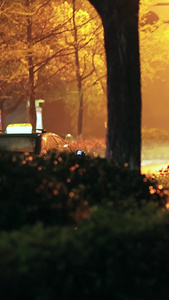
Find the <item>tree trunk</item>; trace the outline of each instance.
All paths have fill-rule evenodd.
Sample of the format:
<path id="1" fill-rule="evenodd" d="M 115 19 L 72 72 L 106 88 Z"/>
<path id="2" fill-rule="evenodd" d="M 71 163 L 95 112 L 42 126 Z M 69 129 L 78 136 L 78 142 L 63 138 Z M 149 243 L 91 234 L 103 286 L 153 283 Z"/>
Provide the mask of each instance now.
<path id="1" fill-rule="evenodd" d="M 79 104 L 78 119 L 78 123 L 77 138 L 78 140 L 82 140 L 82 136 L 83 124 L 83 95 L 82 91 L 81 94 L 79 91 L 78 95 L 79 93 L 79 100 L 80 104 Z"/>
<path id="2" fill-rule="evenodd" d="M 36 128 L 36 116 L 35 99 L 35 95 L 34 76 L 34 72 L 33 59 L 33 55 L 31 47 L 32 43 L 32 25 L 31 16 L 28 16 L 27 19 L 27 35 L 28 53 L 27 59 L 28 63 L 29 81 L 29 99 L 30 103 L 29 112 L 29 120 L 33 127 L 34 128 Z M 30 1 L 31 0 L 27 0 L 27 5 L 29 8 Z M 30 52 L 29 50 L 30 48 Z"/>
<path id="3" fill-rule="evenodd" d="M 89 0 L 96 8 L 102 19 L 105 36 L 105 45 L 107 61 L 107 74 L 108 96 L 108 119 L 107 142 L 107 158 L 113 160 L 120 165 L 128 165 L 130 170 L 138 170 L 140 173 L 141 147 L 141 101 L 139 48 L 138 27 L 138 20 L 139 0 Z"/>
<path id="4" fill-rule="evenodd" d="M 79 52 L 78 46 L 78 42 L 77 29 L 75 16 L 76 12 L 75 1 L 77 0 L 72 0 L 73 8 L 73 20 L 74 38 L 74 42 L 75 58 L 76 76 L 78 93 L 79 107 L 78 111 L 78 115 L 77 134 L 77 138 L 78 140 L 82 140 L 83 121 L 83 98 L 82 83 L 82 79 L 80 71 Z"/>
<path id="5" fill-rule="evenodd" d="M 5 130 L 5 118 L 4 107 L 5 99 L 1 99 L 0 104 L 0 109 L 1 117 L 0 115 L 1 119 L 1 129 L 4 130 Z"/>

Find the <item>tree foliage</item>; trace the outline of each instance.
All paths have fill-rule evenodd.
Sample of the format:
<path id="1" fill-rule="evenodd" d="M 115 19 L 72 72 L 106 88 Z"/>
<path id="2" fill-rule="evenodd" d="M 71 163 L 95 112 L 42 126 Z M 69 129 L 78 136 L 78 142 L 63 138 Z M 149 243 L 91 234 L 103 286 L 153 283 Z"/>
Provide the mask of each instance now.
<path id="1" fill-rule="evenodd" d="M 97 128 L 102 128 L 101 131 L 104 132 L 104 124 L 107 119 L 106 96 L 106 66 L 103 30 L 101 19 L 93 7 L 87 1 L 75 0 L 74 21 L 73 25 L 73 4 L 72 0 L 67 1 L 45 0 L 41 1 L 37 0 L 25 1 L 13 0 L 15 1 L 7 0 L 2 2 L 0 9 L 0 22 L 1 26 L 0 35 L 0 48 L 1 52 L 0 61 L 0 89 L 1 105 L 4 100 L 3 96 L 10 96 L 19 101 L 21 94 L 24 101 L 29 100 L 32 94 L 34 99 L 45 99 L 45 101 L 63 101 L 67 111 L 70 114 L 72 121 L 73 134 L 83 134 L 84 137 L 94 131 L 97 135 Z M 142 84 L 144 89 L 148 79 L 153 80 L 159 76 L 163 76 L 160 72 L 168 61 L 168 29 L 166 23 L 159 21 L 153 24 L 145 22 L 151 7 L 156 4 L 157 0 L 141 0 L 139 13 L 140 23 L 139 31 L 140 35 L 140 47 L 141 69 Z M 78 114 L 80 106 L 80 99 L 83 95 L 83 110 L 81 118 L 81 129 L 78 131 Z M 31 35 L 30 40 L 28 43 L 28 18 L 31 29 Z M 77 54 L 78 56 L 78 74 L 77 71 Z M 75 30 L 77 39 L 75 42 Z M 81 87 L 79 92 L 79 82 Z"/>
<path id="2" fill-rule="evenodd" d="M 78 91 L 78 80 L 80 77 L 81 85 L 81 94 L 83 94 L 84 106 L 85 111 L 91 114 L 92 107 L 95 107 L 93 95 L 97 94 L 98 112 L 100 108 L 99 103 L 105 103 L 105 89 L 106 77 L 105 56 L 103 44 L 103 32 L 100 19 L 93 8 L 87 3 L 76 1 L 75 16 L 73 24 L 73 7 L 72 1 L 57 1 L 47 0 L 41 1 L 37 0 L 21 1 L 17 0 L 13 1 L 8 0 L 1 5 L 0 21 L 2 25 L 4 35 L 0 35 L 2 41 L 1 46 L 0 89 L 1 96 L 11 94 L 15 96 L 14 91 L 14 86 L 17 86 L 18 93 L 24 94 L 26 98 L 33 99 L 44 98 L 48 100 L 66 99 L 70 104 L 71 109 L 74 111 L 73 115 L 77 118 L 79 106 Z M 77 72 L 75 54 L 78 54 L 79 64 L 79 77 L 77 77 Z M 104 115 L 106 121 L 106 109 L 104 109 Z M 92 97 L 88 96 L 90 90 Z M 76 41 L 75 38 L 75 29 L 76 31 Z"/>
<path id="3" fill-rule="evenodd" d="M 139 30 L 140 28 L 140 45 L 141 65 L 141 69 L 142 81 L 143 87 L 147 85 L 147 80 L 155 81 L 154 80 L 161 77 L 162 75 L 160 71 L 162 71 L 168 63 L 169 59 L 168 52 L 169 41 L 169 37 L 168 24 L 163 20 L 159 19 L 159 18 L 153 11 L 153 7 L 160 1 L 154 0 L 140 0 L 140 11 L 139 15 L 140 25 Z"/>

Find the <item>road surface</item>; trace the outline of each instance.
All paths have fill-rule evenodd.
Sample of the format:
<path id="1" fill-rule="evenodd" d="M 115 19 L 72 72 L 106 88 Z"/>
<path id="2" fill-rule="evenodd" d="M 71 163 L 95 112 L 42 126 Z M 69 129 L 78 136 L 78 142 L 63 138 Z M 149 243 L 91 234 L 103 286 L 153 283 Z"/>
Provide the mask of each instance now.
<path id="1" fill-rule="evenodd" d="M 164 169 L 166 169 L 169 164 L 169 161 L 163 160 L 146 160 L 148 161 L 144 160 L 146 161 L 142 161 L 141 166 L 141 173 L 144 174 L 150 174 L 155 173 L 155 174 L 159 172 L 159 170 Z"/>

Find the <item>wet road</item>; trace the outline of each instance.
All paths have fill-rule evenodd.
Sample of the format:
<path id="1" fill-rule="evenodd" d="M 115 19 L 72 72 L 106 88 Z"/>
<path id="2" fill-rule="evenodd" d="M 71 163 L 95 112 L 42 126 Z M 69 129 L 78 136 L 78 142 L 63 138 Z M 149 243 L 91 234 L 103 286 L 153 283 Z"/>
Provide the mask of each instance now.
<path id="1" fill-rule="evenodd" d="M 150 174 L 155 173 L 155 174 L 159 172 L 159 170 L 164 169 L 166 169 L 169 164 L 169 161 L 163 160 L 146 160 L 148 161 L 144 160 L 146 161 L 142 161 L 141 166 L 141 173 L 144 174 Z"/>

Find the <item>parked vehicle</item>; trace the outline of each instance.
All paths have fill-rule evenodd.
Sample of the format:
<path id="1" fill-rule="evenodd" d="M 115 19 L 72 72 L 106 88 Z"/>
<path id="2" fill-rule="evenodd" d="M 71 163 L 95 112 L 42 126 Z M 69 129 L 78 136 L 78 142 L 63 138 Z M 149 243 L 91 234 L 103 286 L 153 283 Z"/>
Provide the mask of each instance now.
<path id="1" fill-rule="evenodd" d="M 33 153 L 38 156 L 42 156 L 46 154 L 50 151 L 55 151 L 59 153 L 64 152 L 69 153 L 73 152 L 70 147 L 63 138 L 56 134 L 51 132 L 47 132 L 43 129 L 39 129 L 33 130 L 31 123 L 19 123 L 17 124 L 9 124 L 5 131 L 1 131 L 0 136 L 0 152 L 18 152 L 16 153 L 25 152 Z M 78 150 L 76 155 L 84 155 L 84 151 Z"/>

